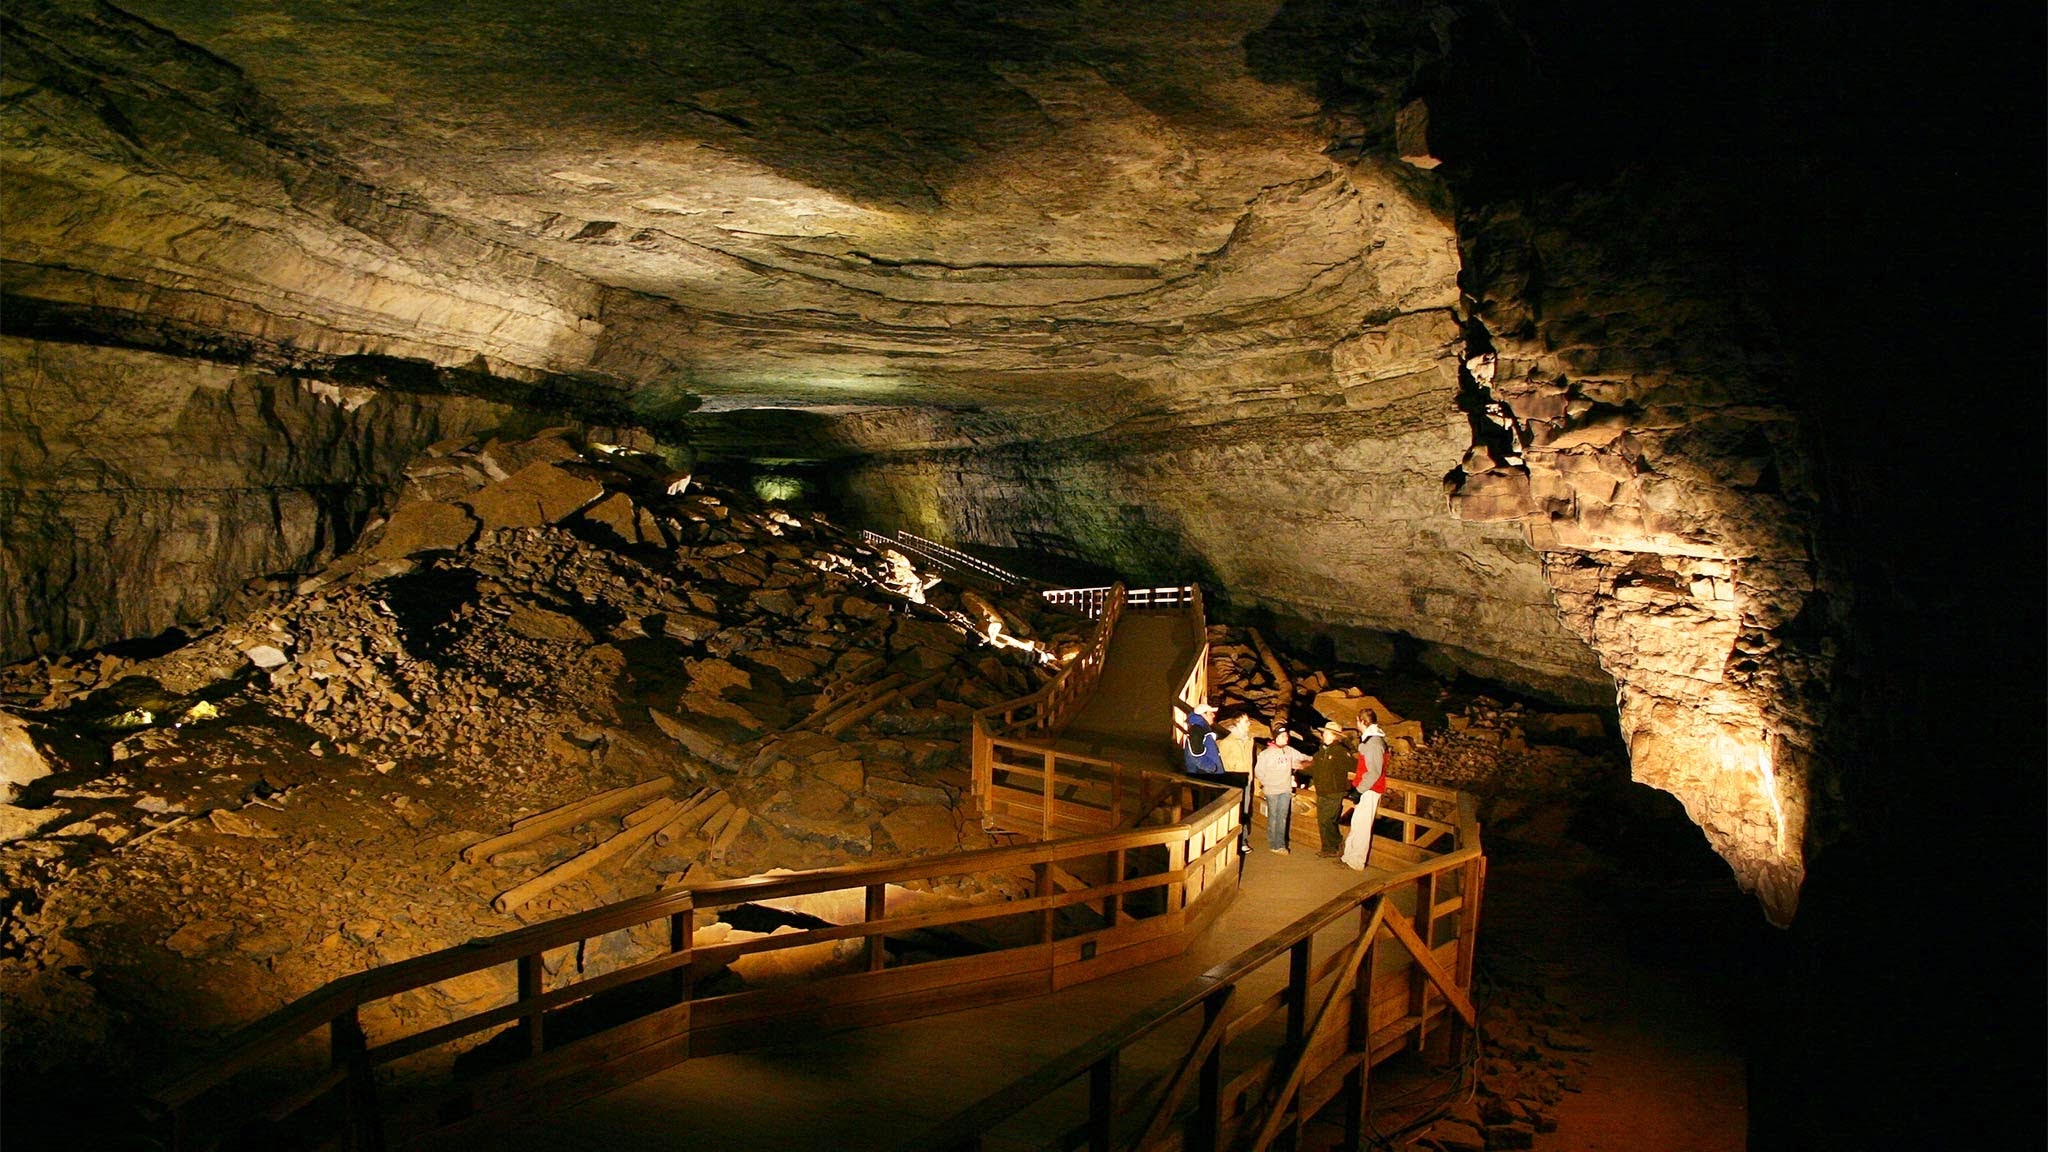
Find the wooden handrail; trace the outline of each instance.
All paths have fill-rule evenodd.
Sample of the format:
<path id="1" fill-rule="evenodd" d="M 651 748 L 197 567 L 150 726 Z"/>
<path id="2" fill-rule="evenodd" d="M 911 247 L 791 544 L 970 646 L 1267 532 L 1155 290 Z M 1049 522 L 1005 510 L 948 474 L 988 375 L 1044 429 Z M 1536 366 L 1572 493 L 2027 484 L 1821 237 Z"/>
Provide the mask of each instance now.
<path id="1" fill-rule="evenodd" d="M 1207 1024 L 1198 1031 L 1181 1071 L 1168 1081 L 1154 1117 L 1133 1146 L 1142 1149 L 1157 1141 L 1172 1145 L 1165 1128 L 1194 1063 L 1218 1059 L 1217 1048 L 1247 1033 L 1282 1003 L 1303 1002 L 1309 987 L 1344 970 L 1346 955 L 1340 950 L 1319 967 L 1309 966 L 1306 950 L 1317 935 L 1347 916 L 1360 915 L 1365 923 L 1352 945 L 1364 949 L 1383 931 L 1415 955 L 1419 969 L 1468 1029 L 1475 1022 L 1470 999 L 1472 948 L 1485 866 L 1474 804 L 1469 796 L 1423 784 L 1389 780 L 1389 791 L 1403 790 L 1457 802 L 1459 847 L 1394 875 L 1366 880 L 1025 1076 L 1009 1084 L 903 1145 L 902 1149 L 979 1149 L 983 1135 L 1173 1022 L 1199 1010 L 1210 1013 Z M 1434 898 L 1436 877 L 1463 873 L 1456 971 L 1446 972 L 1428 955 L 1429 944 L 1389 901 L 1394 892 L 1412 885 Z M 1219 1012 L 1246 979 L 1284 957 L 1290 961 L 1288 986 L 1223 1022 Z M 1105 1136 L 1091 1146 L 1105 1148 L 1119 1107 L 1113 1094 L 1090 1093 L 1088 1130 Z M 1288 1099 L 1265 1101 L 1259 1134 L 1269 1140 L 1281 1121 Z M 1304 1049 L 1283 1082 L 1296 1086 L 1329 1068 L 1308 1068 Z M 1418 920 L 1427 923 L 1440 913 L 1431 902 L 1418 908 Z M 1363 1078 L 1371 1062 L 1368 1050 L 1350 1074 Z M 1217 1147 L 1216 1132 L 1190 1146 Z M 1290 1044 L 1307 1047 L 1290 1027 Z M 1204 1105 L 1221 1116 L 1222 1100 Z M 1417 1017 L 1415 1028 L 1426 1026 L 1426 1017 Z"/>

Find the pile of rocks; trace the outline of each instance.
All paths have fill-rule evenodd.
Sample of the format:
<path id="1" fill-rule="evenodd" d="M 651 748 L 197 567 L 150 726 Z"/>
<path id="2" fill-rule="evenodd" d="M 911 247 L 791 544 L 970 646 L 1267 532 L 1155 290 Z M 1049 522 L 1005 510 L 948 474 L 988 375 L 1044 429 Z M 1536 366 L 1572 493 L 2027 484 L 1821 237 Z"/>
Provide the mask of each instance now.
<path id="1" fill-rule="evenodd" d="M 1591 1046 L 1584 1036 L 1578 1014 L 1540 967 L 1513 961 L 1482 965 L 1478 991 L 1483 1009 L 1479 1065 L 1472 1092 L 1403 1146 L 1432 1152 L 1490 1152 L 1494 1150 L 1535 1148 L 1538 1134 L 1557 1131 L 1556 1109 L 1566 1094 L 1583 1090 Z"/>
<path id="2" fill-rule="evenodd" d="M 1504 703 L 1478 695 L 1459 712 L 1445 716 L 1445 729 L 1426 746 L 1401 759 L 1398 774 L 1410 779 L 1491 794 L 1557 793 L 1568 789 L 1586 773 L 1610 766 L 1621 750 L 1611 743 L 1604 718 L 1589 712 L 1547 712 L 1522 703 Z"/>
<path id="3" fill-rule="evenodd" d="M 0 810 L 0 989 L 10 1001 L 12 1067 L 160 1058 L 131 1046 L 142 1037 L 183 1044 L 249 1019 L 334 977 L 666 883 L 988 843 L 961 805 L 971 710 L 1035 690 L 1089 624 L 1030 602 L 915 580 L 911 599 L 896 562 L 816 516 L 770 507 L 670 470 L 661 458 L 551 434 L 439 444 L 411 468 L 393 512 L 323 572 L 249 587 L 225 622 L 149 659 L 88 654 L 0 670 L 0 692 L 21 709 L 12 731 L 46 762 Z M 550 831 L 513 851 L 466 861 L 462 852 L 530 815 L 647 779 L 673 779 L 701 802 L 699 822 L 648 842 L 501 914 L 490 906 L 499 895 L 620 834 L 618 812 Z M 423 1020 L 502 990 L 452 981 L 391 1010 Z M 989 643 L 985 621 L 1002 618 L 1005 644 Z"/>

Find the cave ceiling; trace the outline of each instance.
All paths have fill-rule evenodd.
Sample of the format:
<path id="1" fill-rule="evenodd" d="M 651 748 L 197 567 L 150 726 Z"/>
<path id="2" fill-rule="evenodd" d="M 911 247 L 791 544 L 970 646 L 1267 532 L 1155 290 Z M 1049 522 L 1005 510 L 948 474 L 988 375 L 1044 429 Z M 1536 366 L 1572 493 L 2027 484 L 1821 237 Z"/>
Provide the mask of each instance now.
<path id="1" fill-rule="evenodd" d="M 186 102 L 116 141 L 98 140 L 43 92 L 44 120 L 13 135 L 35 153 L 66 147 L 97 162 L 75 182 L 103 191 L 115 177 L 165 183 L 168 204 L 190 199 L 193 179 L 283 217 L 269 236 L 290 235 L 302 210 L 323 214 L 306 167 L 377 202 L 378 226 L 351 219 L 355 233 L 292 239 L 268 259 L 341 264 L 301 282 L 369 277 L 450 294 L 443 339 L 377 339 L 373 322 L 351 335 L 365 348 L 453 363 L 478 353 L 495 372 L 575 371 L 613 382 L 649 411 L 691 396 L 711 407 L 921 405 L 1006 408 L 1100 421 L 1173 404 L 1184 373 L 1289 376 L 1366 318 L 1448 306 L 1455 298 L 1456 241 L 1435 185 L 1396 163 L 1336 164 L 1314 92 L 1253 76 L 1244 42 L 1274 17 L 1274 3 L 1216 4 L 1189 10 L 1110 4 L 607 3 L 211 3 L 135 0 L 128 10 L 217 59 L 157 46 L 84 7 L 30 6 L 29 26 L 95 21 L 142 93 Z M 219 203 L 192 206 L 193 228 L 125 206 L 121 242 L 154 263 L 207 265 L 244 242 L 206 214 L 253 215 Z M 223 191 L 220 159 L 187 155 L 194 136 L 235 119 L 234 191 Z M 488 314 L 522 274 L 545 281 L 510 326 Z M 84 68 L 73 47 L 31 67 Z M 336 285 L 337 298 L 381 291 Z"/>

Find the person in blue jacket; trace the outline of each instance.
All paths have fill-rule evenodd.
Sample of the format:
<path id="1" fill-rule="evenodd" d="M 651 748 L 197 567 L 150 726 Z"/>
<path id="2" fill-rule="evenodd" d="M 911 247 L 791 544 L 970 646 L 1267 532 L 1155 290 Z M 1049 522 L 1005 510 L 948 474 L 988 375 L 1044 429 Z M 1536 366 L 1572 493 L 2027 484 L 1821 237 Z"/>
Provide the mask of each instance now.
<path id="1" fill-rule="evenodd" d="M 1186 774 L 1193 776 L 1220 776 L 1224 774 L 1224 767 L 1216 735 L 1212 725 L 1216 710 L 1213 705 L 1204 703 L 1195 707 L 1188 716 L 1186 739 L 1182 750 Z"/>
<path id="2" fill-rule="evenodd" d="M 1216 783 L 1236 786 L 1240 791 L 1239 863 L 1242 870 L 1244 858 L 1249 849 L 1249 831 L 1252 803 L 1251 774 L 1226 772 L 1213 723 L 1217 709 L 1206 702 L 1196 706 L 1188 715 L 1186 736 L 1182 749 L 1185 770 L 1188 775 Z"/>

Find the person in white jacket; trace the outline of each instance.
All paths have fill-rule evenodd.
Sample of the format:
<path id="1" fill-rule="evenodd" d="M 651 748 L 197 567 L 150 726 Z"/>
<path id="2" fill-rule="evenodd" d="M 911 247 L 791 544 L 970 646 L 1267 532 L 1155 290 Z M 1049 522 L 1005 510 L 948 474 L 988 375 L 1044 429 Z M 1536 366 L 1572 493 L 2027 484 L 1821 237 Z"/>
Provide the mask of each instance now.
<path id="1" fill-rule="evenodd" d="M 1342 863 L 1356 870 L 1364 870 L 1371 848 L 1372 829 L 1380 799 L 1386 785 L 1385 766 L 1387 743 L 1385 734 L 1378 724 L 1376 713 L 1369 709 L 1360 715 L 1358 764 L 1351 786 L 1360 793 L 1341 856 Z"/>
<path id="2" fill-rule="evenodd" d="M 1266 802 L 1270 851 L 1283 854 L 1288 853 L 1296 775 L 1310 760 L 1309 756 L 1292 746 L 1290 732 L 1284 727 L 1276 727 L 1270 744 L 1258 753 L 1253 773 Z"/>

